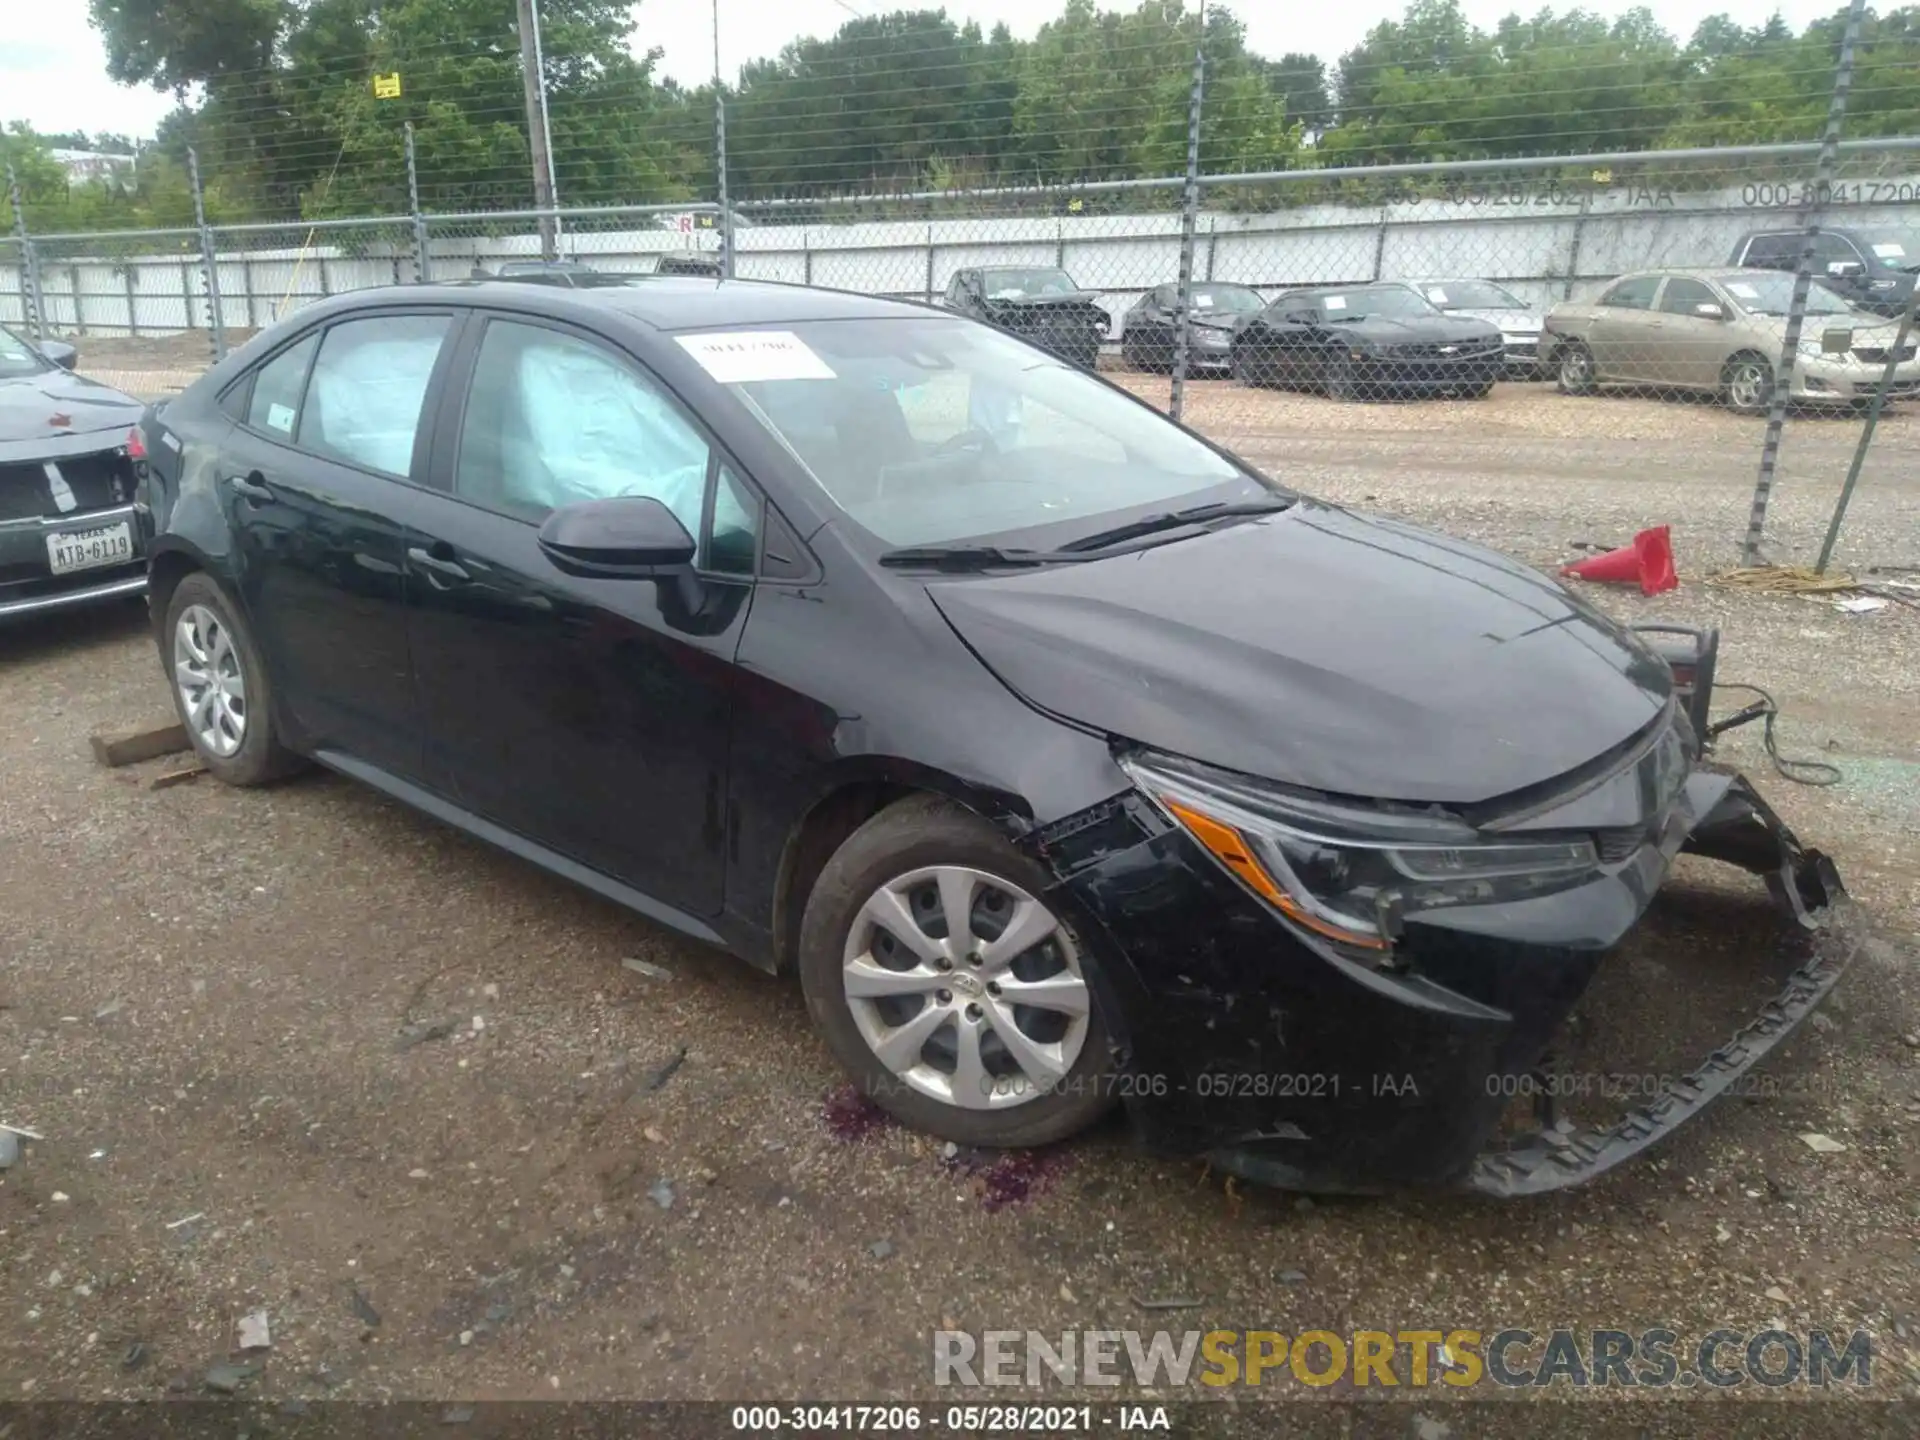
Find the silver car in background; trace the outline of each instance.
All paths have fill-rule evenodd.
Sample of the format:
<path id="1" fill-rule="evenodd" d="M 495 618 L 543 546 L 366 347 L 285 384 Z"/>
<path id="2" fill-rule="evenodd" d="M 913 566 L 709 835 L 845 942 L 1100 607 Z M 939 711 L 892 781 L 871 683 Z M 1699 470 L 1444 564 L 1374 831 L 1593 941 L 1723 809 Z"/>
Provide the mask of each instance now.
<path id="1" fill-rule="evenodd" d="M 1544 325 L 1544 311 L 1527 303 L 1500 285 L 1482 279 L 1460 278 L 1405 281 L 1438 309 L 1450 314 L 1487 321 L 1500 328 L 1505 344 L 1507 378 L 1521 380 L 1546 379 L 1552 374 L 1539 353 Z"/>
<path id="2" fill-rule="evenodd" d="M 1606 383 L 1716 393 L 1737 413 L 1760 414 L 1769 408 L 1781 359 L 1794 276 L 1780 272 L 1731 269 L 1665 269 L 1621 276 L 1592 303 L 1562 303 L 1548 312 L 1546 342 L 1563 392 L 1583 395 Z M 1899 328 L 1892 322 L 1857 309 L 1826 288 L 1811 287 L 1793 374 L 1792 402 L 1804 405 L 1854 404 L 1869 399 L 1878 385 Z M 1906 398 L 1920 391 L 1920 348 L 1910 337 L 1898 355 L 1889 398 Z"/>

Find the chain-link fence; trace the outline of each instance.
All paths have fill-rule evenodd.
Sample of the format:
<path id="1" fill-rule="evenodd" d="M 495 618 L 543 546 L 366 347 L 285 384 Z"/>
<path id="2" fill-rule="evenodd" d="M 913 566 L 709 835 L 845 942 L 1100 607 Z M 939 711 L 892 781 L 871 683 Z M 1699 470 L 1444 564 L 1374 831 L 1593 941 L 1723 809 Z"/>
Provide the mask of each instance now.
<path id="1" fill-rule="evenodd" d="M 1106 375 L 1173 416 L 1256 455 L 1308 430 L 1364 427 L 1413 403 L 1526 405 L 1531 424 L 1604 425 L 1590 397 L 1617 391 L 1749 417 L 1758 481 L 1751 554 L 1786 419 L 1850 420 L 1869 435 L 1885 406 L 1920 392 L 1911 310 L 1920 263 L 1920 138 L 1840 139 L 1862 18 L 1794 54 L 1805 117 L 1794 143 L 1692 146 L 1440 162 L 1412 158 L 1451 126 L 1454 151 L 1492 145 L 1490 125 L 1534 133 L 1576 97 L 1572 79 L 1529 81 L 1519 111 L 1475 119 L 1473 67 L 1424 58 L 1411 68 L 1441 88 L 1410 97 L 1377 82 L 1402 59 L 1341 69 L 1339 114 L 1246 52 L 1236 22 L 1148 2 L 1106 24 L 1071 9 L 1017 58 L 998 37 L 853 27 L 836 42 L 806 42 L 744 78 L 738 94 L 669 95 L 667 108 L 554 109 L 557 208 L 531 209 L 513 169 L 518 72 L 488 60 L 485 105 L 460 86 L 386 111 L 362 98 L 339 144 L 288 132 L 231 187 L 188 151 L 192 227 L 39 235 L 13 186 L 10 235 L 0 239 L 0 320 L 42 334 L 155 344 L 169 384 L 315 299 L 370 287 L 497 276 L 579 287 L 676 272 L 810 285 L 936 304 L 1007 329 Z M 1601 70 L 1588 137 L 1727 138 L 1670 96 L 1611 36 L 1540 39 L 1557 60 Z M 268 108 L 304 103 L 265 73 L 207 105 Z M 422 89 L 474 47 L 449 40 L 415 74 Z M 240 194 L 314 218 L 230 219 Z M 578 204 L 629 189 L 707 196 L 644 204 Z M 1749 59 L 1776 42 L 1755 31 L 1727 53 Z M 340 214 L 361 201 L 405 212 Z M 1711 81 L 1714 57 L 1688 62 Z"/>

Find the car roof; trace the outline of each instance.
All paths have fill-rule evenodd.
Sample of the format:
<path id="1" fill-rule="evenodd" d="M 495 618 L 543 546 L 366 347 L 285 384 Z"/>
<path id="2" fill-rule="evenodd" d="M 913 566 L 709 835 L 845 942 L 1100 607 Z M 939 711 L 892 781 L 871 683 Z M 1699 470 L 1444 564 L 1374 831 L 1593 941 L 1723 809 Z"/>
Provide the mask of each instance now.
<path id="1" fill-rule="evenodd" d="M 558 318 L 613 312 L 651 328 L 664 331 L 846 319 L 885 318 L 951 314 L 919 303 L 778 282 L 659 276 L 631 286 L 576 288 L 525 285 L 496 279 L 472 279 L 436 284 L 388 286 L 350 292 L 308 307 L 297 313 L 317 317 L 398 304 L 472 304 L 483 294 L 490 305 L 506 302 L 516 310 Z"/>
<path id="2" fill-rule="evenodd" d="M 1287 295 L 1315 295 L 1327 293 L 1349 293 L 1357 291 L 1386 289 L 1391 288 L 1412 289 L 1409 282 L 1380 280 L 1374 281 L 1347 283 L 1328 283 L 1291 287 L 1282 292 Z"/>

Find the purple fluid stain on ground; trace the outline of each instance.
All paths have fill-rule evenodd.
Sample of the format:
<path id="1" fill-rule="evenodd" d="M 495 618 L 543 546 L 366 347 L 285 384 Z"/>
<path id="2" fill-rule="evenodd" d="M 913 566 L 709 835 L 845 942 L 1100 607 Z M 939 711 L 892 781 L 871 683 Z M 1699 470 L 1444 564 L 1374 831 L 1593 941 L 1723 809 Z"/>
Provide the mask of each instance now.
<path id="1" fill-rule="evenodd" d="M 968 1179 L 974 1186 L 985 1209 L 991 1212 L 1028 1201 L 1045 1192 L 1065 1166 L 1062 1152 L 1022 1150 L 988 1151 L 964 1149 L 944 1162 L 950 1170 Z"/>
<path id="2" fill-rule="evenodd" d="M 852 1084 L 846 1084 L 829 1093 L 822 1105 L 822 1119 L 828 1130 L 836 1139 L 850 1143 L 861 1143 L 867 1141 L 892 1124 L 891 1118 Z"/>

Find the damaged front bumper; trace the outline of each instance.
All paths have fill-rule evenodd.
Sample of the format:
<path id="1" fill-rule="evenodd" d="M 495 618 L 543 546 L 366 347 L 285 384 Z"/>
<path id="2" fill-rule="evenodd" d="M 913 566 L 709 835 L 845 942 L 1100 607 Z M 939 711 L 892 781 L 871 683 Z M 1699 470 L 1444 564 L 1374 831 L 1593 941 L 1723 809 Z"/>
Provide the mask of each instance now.
<path id="1" fill-rule="evenodd" d="M 1582 1183 L 1648 1148 L 1729 1088 L 1807 1016 L 1838 979 L 1851 953 L 1842 935 L 1828 930 L 1774 999 L 1726 1043 L 1611 1125 L 1579 1128 L 1542 1106 L 1529 1133 L 1502 1134 L 1517 1081 L 1533 1076 L 1608 953 L 1638 922 L 1682 849 L 1758 873 L 1796 930 L 1823 930 L 1845 892 L 1828 857 L 1804 848 L 1742 777 L 1695 767 L 1635 852 L 1590 881 L 1553 895 L 1411 916 L 1390 968 L 1367 967 L 1276 916 L 1137 794 L 1124 796 L 1036 835 L 1036 850 L 1060 878 L 1058 896 L 1085 929 L 1100 963 L 1095 980 L 1123 1056 L 1122 1094 L 1139 1138 L 1161 1153 L 1206 1157 L 1216 1168 L 1257 1182 L 1304 1190 L 1360 1193 L 1435 1186 L 1513 1197 Z"/>

